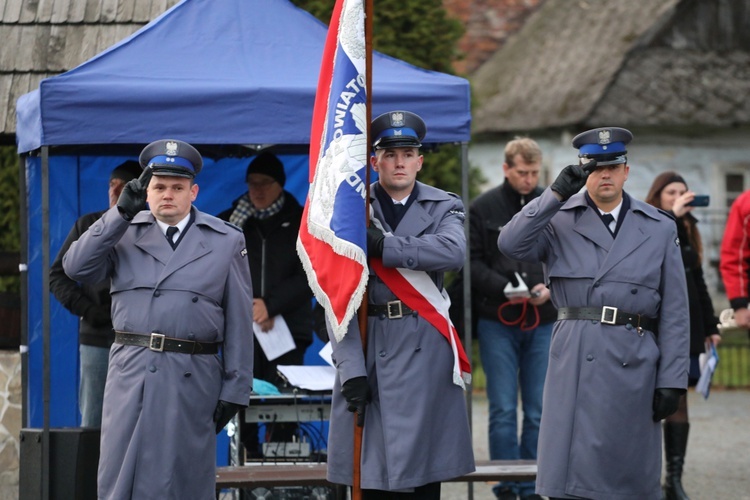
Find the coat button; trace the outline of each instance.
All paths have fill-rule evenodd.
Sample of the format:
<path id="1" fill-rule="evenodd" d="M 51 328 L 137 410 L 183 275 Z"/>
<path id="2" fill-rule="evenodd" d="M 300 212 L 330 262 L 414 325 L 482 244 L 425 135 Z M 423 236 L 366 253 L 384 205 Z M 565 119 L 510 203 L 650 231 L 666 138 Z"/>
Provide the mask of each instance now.
<path id="1" fill-rule="evenodd" d="M 633 326 L 629 323 L 625 325 L 627 330 L 632 330 L 633 328 Z"/>
<path id="2" fill-rule="evenodd" d="M 419 352 L 423 349 L 421 347 L 417 347 L 415 350 L 415 352 Z"/>
<path id="3" fill-rule="evenodd" d="M 199 300 L 197 296 L 195 296 L 191 299 L 193 303 L 199 302 L 197 301 Z"/>
<path id="4" fill-rule="evenodd" d="M 413 258 L 409 258 L 408 260 L 407 258 L 407 262 L 408 266 L 413 266 L 414 264 L 414 260 Z"/>
<path id="5" fill-rule="evenodd" d="M 623 362 L 622 365 L 622 367 L 627 367 L 628 365 L 628 363 L 627 362 Z"/>
<path id="6" fill-rule="evenodd" d="M 379 317 L 380 320 L 382 320 L 386 319 L 386 317 L 385 313 L 380 313 L 378 317 Z"/>
<path id="7" fill-rule="evenodd" d="M 638 289 L 636 288 L 632 288 L 630 292 L 632 294 L 636 294 L 638 293 Z"/>
<path id="8" fill-rule="evenodd" d="M 593 286 L 595 287 L 593 288 L 597 288 L 601 285 L 600 284 L 599 282 L 595 282 Z"/>
<path id="9" fill-rule="evenodd" d="M 529 209 L 527 213 L 530 216 L 534 216 L 537 212 L 538 211 L 534 208 L 530 209 Z"/>
<path id="10" fill-rule="evenodd" d="M 597 323 L 598 325 L 598 320 L 592 320 L 592 324 L 596 325 Z"/>
<path id="11" fill-rule="evenodd" d="M 592 361 L 594 360 L 594 356 L 590 354 L 589 355 L 588 354 L 586 358 L 587 360 L 588 361 Z"/>
<path id="12" fill-rule="evenodd" d="M 150 365 L 149 367 L 149 371 L 153 373 L 157 371 L 157 369 L 155 365 Z"/>
<path id="13" fill-rule="evenodd" d="M 159 297 L 161 295 L 160 290 L 159 292 L 158 290 L 154 292 L 154 296 L 157 297 Z"/>
<path id="14" fill-rule="evenodd" d="M 382 358 L 386 356 L 386 352 L 384 351 L 380 351 L 378 356 Z"/>
<path id="15" fill-rule="evenodd" d="M 192 376 L 191 372 L 185 372 L 184 375 L 185 378 L 188 378 Z"/>

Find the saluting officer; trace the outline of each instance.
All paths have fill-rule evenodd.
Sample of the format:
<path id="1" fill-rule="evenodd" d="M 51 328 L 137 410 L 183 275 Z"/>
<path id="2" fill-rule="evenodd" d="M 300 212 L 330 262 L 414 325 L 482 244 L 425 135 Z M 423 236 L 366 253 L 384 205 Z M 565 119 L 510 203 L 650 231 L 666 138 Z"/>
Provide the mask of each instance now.
<path id="1" fill-rule="evenodd" d="M 609 127 L 590 130 L 575 137 L 572 145 L 579 150 L 579 164 L 565 167 L 549 189 L 522 209 L 501 232 L 498 241 L 499 249 L 510 258 L 546 263 L 546 277 L 559 318 L 554 327 L 545 387 L 538 451 L 537 493 L 554 498 L 621 498 L 660 499 L 661 420 L 676 411 L 679 397 L 686 392 L 689 363 L 689 320 L 684 270 L 674 220 L 666 213 L 629 196 L 622 190 L 629 173 L 625 148 L 633 136 L 627 129 Z"/>
<path id="2" fill-rule="evenodd" d="M 432 308 L 441 307 L 435 296 L 440 297 L 444 271 L 459 269 L 463 265 L 466 248 L 463 204 L 457 196 L 417 181 L 416 176 L 424 161 L 418 150 L 427 128 L 419 115 L 405 111 L 392 111 L 376 118 L 371 125 L 374 153 L 370 161 L 380 179 L 369 187 L 374 218 L 366 235 L 369 264 L 367 353 L 363 356 L 357 317 L 352 320 L 344 337 L 338 341 L 331 335 L 337 374 L 333 396 L 328 449 L 328 478 L 331 482 L 352 485 L 354 411 L 364 425 L 361 464 L 361 486 L 364 500 L 403 499 L 440 500 L 440 482 L 474 471 L 474 461 L 462 379 L 458 365 L 468 372 L 468 365 L 461 364 L 451 344 L 461 350 L 460 342 L 447 336 L 447 304 L 443 316 L 431 313 Z M 409 271 L 414 287 L 407 296 L 398 267 Z"/>
<path id="3" fill-rule="evenodd" d="M 248 405 L 253 372 L 252 293 L 244 237 L 238 228 L 192 207 L 199 189 L 193 178 L 202 170 L 202 156 L 189 144 L 176 140 L 160 140 L 148 145 L 139 156 L 143 174 L 126 185 L 117 202 L 72 245 L 62 261 L 66 273 L 75 281 L 94 282 L 111 279 L 113 325 L 116 332 L 106 382 L 102 422 L 101 455 L 98 474 L 98 497 L 109 499 L 188 498 L 215 499 L 215 457 L 216 435 L 241 406 Z"/>

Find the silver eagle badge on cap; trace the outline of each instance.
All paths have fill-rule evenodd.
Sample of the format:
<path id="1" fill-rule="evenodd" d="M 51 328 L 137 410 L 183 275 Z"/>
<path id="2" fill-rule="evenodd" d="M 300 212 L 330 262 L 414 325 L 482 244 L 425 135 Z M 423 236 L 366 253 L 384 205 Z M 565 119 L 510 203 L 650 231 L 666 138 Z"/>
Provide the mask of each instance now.
<path id="1" fill-rule="evenodd" d="M 166 144 L 166 155 L 169 156 L 177 156 L 178 145 L 176 142 L 172 141 L 168 141 Z"/>
<path id="2" fill-rule="evenodd" d="M 404 125 L 404 114 L 401 112 L 393 112 L 395 113 L 391 113 L 390 117 L 391 121 L 391 126 L 394 127 L 403 127 Z"/>
<path id="3" fill-rule="evenodd" d="M 601 130 L 598 134 L 598 140 L 599 144 L 609 144 L 611 141 L 611 131 L 609 130 Z"/>

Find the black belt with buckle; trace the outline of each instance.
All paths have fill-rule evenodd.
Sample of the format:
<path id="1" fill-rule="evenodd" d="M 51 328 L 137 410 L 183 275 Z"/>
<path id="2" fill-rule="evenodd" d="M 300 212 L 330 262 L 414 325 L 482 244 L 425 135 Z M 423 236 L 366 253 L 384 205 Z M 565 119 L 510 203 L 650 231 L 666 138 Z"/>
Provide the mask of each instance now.
<path id="1" fill-rule="evenodd" d="M 583 320 L 595 320 L 599 321 L 603 324 L 614 325 L 631 325 L 639 330 L 648 330 L 656 334 L 657 330 L 658 324 L 656 319 L 632 313 L 622 311 L 615 307 L 606 306 L 602 307 L 563 307 L 558 309 L 558 320 L 578 319 Z"/>
<path id="2" fill-rule="evenodd" d="M 204 343 L 183 339 L 171 338 L 159 333 L 144 334 L 118 331 L 116 331 L 115 339 L 115 343 L 119 344 L 146 347 L 153 351 L 160 352 L 166 351 L 193 354 L 217 354 L 219 343 Z"/>
<path id="3" fill-rule="evenodd" d="M 400 300 L 388 301 L 385 305 L 380 305 L 368 304 L 368 316 L 378 316 L 384 313 L 388 319 L 398 319 L 415 313 L 415 311 L 405 305 Z"/>

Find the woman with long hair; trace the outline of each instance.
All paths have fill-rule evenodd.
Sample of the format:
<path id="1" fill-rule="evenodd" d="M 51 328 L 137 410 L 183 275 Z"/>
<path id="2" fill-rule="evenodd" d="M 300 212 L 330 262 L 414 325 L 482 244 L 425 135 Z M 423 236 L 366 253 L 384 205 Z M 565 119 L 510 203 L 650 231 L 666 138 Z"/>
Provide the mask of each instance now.
<path id="1" fill-rule="evenodd" d="M 717 326 L 718 320 L 714 313 L 713 305 L 706 286 L 702 266 L 703 249 L 701 237 L 697 227 L 697 219 L 690 213 L 694 207 L 687 205 L 695 198 L 695 193 L 689 190 L 684 178 L 672 170 L 656 176 L 645 201 L 656 207 L 669 212 L 675 217 L 686 276 L 690 315 L 690 357 L 689 386 L 694 388 L 700 375 L 698 356 L 705 351 L 705 346 L 707 342 L 717 346 L 721 339 Z M 687 398 L 686 394 L 681 397 L 678 411 L 664 420 L 664 436 L 667 474 L 664 489 L 664 495 L 667 500 L 688 500 L 681 482 L 690 424 L 688 419 Z"/>

